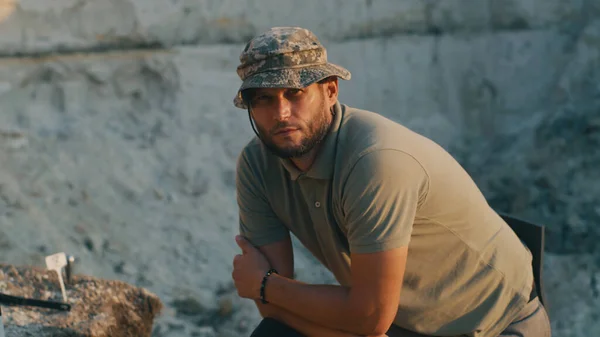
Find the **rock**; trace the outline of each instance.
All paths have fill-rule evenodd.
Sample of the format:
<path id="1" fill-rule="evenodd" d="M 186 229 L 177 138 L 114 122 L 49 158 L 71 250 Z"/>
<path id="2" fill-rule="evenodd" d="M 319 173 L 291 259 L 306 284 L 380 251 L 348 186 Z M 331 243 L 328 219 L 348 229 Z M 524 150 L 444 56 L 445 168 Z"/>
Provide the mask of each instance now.
<path id="1" fill-rule="evenodd" d="M 598 335 L 600 331 L 598 323 L 598 276 L 600 263 L 600 251 L 597 244 L 600 239 L 600 215 L 596 209 L 600 203 L 600 154 L 597 150 L 600 146 L 600 128 L 595 124 L 600 115 L 600 62 L 600 21 L 596 19 L 583 23 L 575 33 L 578 38 L 565 40 L 563 46 L 572 50 L 572 56 L 564 61 L 562 70 L 553 74 L 554 80 L 544 80 L 545 92 L 539 97 L 547 102 L 531 107 L 531 115 L 519 113 L 508 118 L 491 115 L 495 119 L 506 119 L 507 124 L 489 133 L 482 132 L 468 141 L 466 147 L 454 152 L 478 184 L 493 208 L 546 226 L 546 262 L 544 270 L 549 313 L 555 336 L 579 336 Z M 515 89 L 524 87 L 515 84 Z M 566 274 L 570 281 L 565 283 Z"/>
<path id="2" fill-rule="evenodd" d="M 219 310 L 218 312 L 220 316 L 225 317 L 226 317 L 232 314 L 234 310 L 233 299 L 229 296 L 224 296 L 219 299 Z"/>
<path id="3" fill-rule="evenodd" d="M 116 263 L 114 267 L 114 271 L 119 274 L 130 276 L 137 275 L 138 271 L 136 267 L 128 263 L 121 261 L 117 263 Z"/>
<path id="4" fill-rule="evenodd" d="M 600 274 L 600 258 L 593 254 L 571 254 L 559 255 L 550 253 L 546 255 L 546 260 L 544 272 L 545 282 L 548 297 L 549 314 L 553 328 L 553 336 L 596 336 L 600 334 L 600 326 L 598 304 L 600 300 L 593 276 Z M 564 282 L 565 275 L 569 275 L 569 282 Z"/>
<path id="5" fill-rule="evenodd" d="M 600 13 L 598 8 L 586 5 L 586 1 L 536 0 L 483 0 L 474 2 L 470 0 L 424 1 L 416 0 L 394 1 L 347 0 L 342 7 L 335 2 L 308 0 L 283 4 L 277 0 L 262 0 L 257 2 L 229 0 L 186 1 L 168 2 L 157 0 L 116 0 L 96 1 L 54 0 L 50 8 L 44 0 L 5 0 L 0 8 L 0 47 L 4 54 L 24 54 L 47 53 L 58 48 L 63 51 L 100 50 L 122 48 L 150 48 L 160 46 L 224 43 L 243 43 L 253 35 L 273 25 L 299 25 L 313 30 L 325 39 L 341 40 L 405 34 L 478 33 L 497 30 L 517 30 L 562 27 L 576 24 L 587 13 L 591 15 Z"/>
<path id="6" fill-rule="evenodd" d="M 488 198 L 492 206 L 500 210 L 536 221 L 548 227 L 548 250 L 557 253 L 565 254 L 598 252 L 596 243 L 600 238 L 600 231 L 596 224 L 600 221 L 600 217 L 595 209 L 600 202 L 600 189 L 598 165 L 600 164 L 600 155 L 592 150 L 600 147 L 600 128 L 594 127 L 591 120 L 600 114 L 600 101 L 579 98 L 548 113 L 545 119 L 516 133 L 508 133 L 483 146 L 478 156 L 465 157 L 463 161 Z"/>
<path id="7" fill-rule="evenodd" d="M 16 130 L 0 130 L 0 144 L 7 149 L 13 150 L 17 150 L 26 147 L 28 143 L 28 139 L 26 135 L 22 131 Z"/>
<path id="8" fill-rule="evenodd" d="M 162 317 L 157 319 L 155 323 L 154 328 L 152 333 L 152 337 L 189 336 L 189 332 L 191 325 L 182 320 L 171 317 Z"/>
<path id="9" fill-rule="evenodd" d="M 177 311 L 177 315 L 191 316 L 195 316 L 204 313 L 206 309 L 197 299 L 193 298 L 186 298 L 182 299 L 178 299 L 174 300 L 171 304 Z"/>
<path id="10" fill-rule="evenodd" d="M 200 327 L 196 329 L 191 332 L 191 337 L 216 337 L 217 335 L 213 327 L 207 326 L 203 326 L 205 327 Z"/>
<path id="11" fill-rule="evenodd" d="M 101 234 L 99 233 L 90 233 L 83 238 L 83 242 L 85 246 L 85 248 L 92 252 L 98 253 L 102 253 L 107 247 L 108 243 L 107 239 Z"/>
<path id="12" fill-rule="evenodd" d="M 158 297 L 145 289 L 135 287 L 119 281 L 104 280 L 86 276 L 75 275 L 72 284 L 67 286 L 68 303 L 73 307 L 69 312 L 31 307 L 11 306 L 3 306 L 2 313 L 7 336 L 68 336 L 87 337 L 150 336 L 155 317 L 161 313 L 162 303 Z M 1 264 L 0 268 L 3 272 L 0 276 L 1 282 L 7 285 L 1 289 L 4 294 L 56 301 L 62 301 L 61 293 L 56 273 L 33 267 L 14 266 Z"/>

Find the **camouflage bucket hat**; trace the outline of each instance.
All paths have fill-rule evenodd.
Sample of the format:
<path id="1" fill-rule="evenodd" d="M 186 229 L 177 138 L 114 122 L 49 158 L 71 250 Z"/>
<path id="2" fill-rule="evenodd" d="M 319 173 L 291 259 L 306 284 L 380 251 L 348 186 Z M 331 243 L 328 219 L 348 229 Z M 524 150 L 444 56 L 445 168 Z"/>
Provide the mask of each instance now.
<path id="1" fill-rule="evenodd" d="M 348 81 L 351 77 L 350 72 L 342 67 L 328 62 L 326 50 L 315 35 L 309 30 L 298 27 L 274 27 L 249 41 L 240 56 L 241 63 L 237 68 L 237 73 L 243 82 L 234 100 L 234 106 L 243 109 L 248 109 L 240 94 L 244 89 L 255 88 L 295 88 L 299 89 L 331 76 L 335 76 Z"/>

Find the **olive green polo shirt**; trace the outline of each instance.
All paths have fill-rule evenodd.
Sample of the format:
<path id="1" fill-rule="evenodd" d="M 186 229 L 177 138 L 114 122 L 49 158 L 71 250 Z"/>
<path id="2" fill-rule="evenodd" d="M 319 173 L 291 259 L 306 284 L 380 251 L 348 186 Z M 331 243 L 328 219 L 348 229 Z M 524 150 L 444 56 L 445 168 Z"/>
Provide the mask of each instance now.
<path id="1" fill-rule="evenodd" d="M 445 150 L 432 141 L 381 115 L 336 103 L 333 124 L 312 167 L 306 172 L 301 172 L 289 161 L 273 156 L 256 137 L 241 151 L 237 166 L 237 193 L 239 209 L 240 233 L 258 247 L 283 239 L 290 231 L 333 274 L 341 285 L 351 286 L 350 254 L 376 252 L 408 245 L 408 257 L 399 307 L 394 323 L 403 328 L 428 335 L 447 336 L 497 336 L 512 320 L 528 301 L 533 279 L 530 254 L 507 224 L 490 208 L 481 192 L 467 173 Z"/>

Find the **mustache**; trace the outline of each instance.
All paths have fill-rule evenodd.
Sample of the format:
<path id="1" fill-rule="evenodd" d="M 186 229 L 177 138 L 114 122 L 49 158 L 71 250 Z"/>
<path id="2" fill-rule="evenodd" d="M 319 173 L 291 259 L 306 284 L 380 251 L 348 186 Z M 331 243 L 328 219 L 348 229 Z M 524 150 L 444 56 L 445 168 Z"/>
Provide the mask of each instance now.
<path id="1" fill-rule="evenodd" d="M 289 123 L 279 122 L 270 130 L 270 134 L 273 135 L 277 133 L 283 129 L 289 128 L 300 129 L 300 126 L 298 125 L 291 124 Z"/>

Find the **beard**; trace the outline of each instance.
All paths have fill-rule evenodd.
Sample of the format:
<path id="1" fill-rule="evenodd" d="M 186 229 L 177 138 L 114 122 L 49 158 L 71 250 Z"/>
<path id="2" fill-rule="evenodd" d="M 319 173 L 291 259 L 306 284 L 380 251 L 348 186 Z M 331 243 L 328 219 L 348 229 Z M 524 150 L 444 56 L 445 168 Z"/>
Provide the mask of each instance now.
<path id="1" fill-rule="evenodd" d="M 328 110 L 323 96 L 319 108 L 320 112 L 316 114 L 314 118 L 305 125 L 300 131 L 304 131 L 304 136 L 299 145 L 291 146 L 278 146 L 272 139 L 272 132 L 267 131 L 258 125 L 256 125 L 259 136 L 262 142 L 269 151 L 275 155 L 283 159 L 299 158 L 307 154 L 323 141 L 327 135 L 330 127 L 330 122 L 328 118 L 329 108 Z M 280 121 L 272 130 L 277 130 L 286 127 L 297 127 Z"/>

